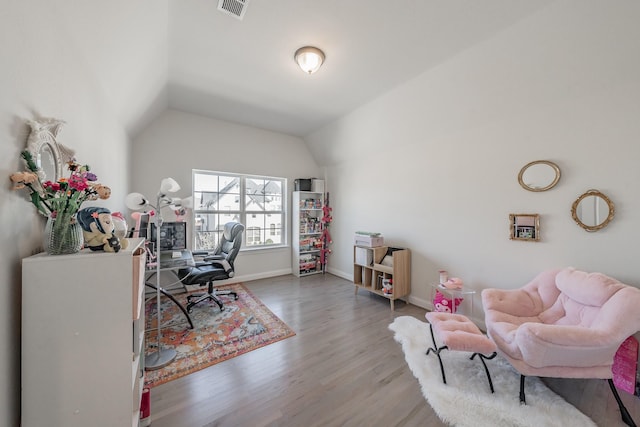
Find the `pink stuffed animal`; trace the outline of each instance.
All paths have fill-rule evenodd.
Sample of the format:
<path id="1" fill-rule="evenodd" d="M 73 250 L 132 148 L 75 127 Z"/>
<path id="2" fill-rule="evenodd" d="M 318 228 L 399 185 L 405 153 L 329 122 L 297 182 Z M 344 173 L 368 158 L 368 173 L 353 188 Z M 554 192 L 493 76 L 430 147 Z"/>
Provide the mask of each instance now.
<path id="1" fill-rule="evenodd" d="M 445 297 L 440 291 L 436 291 L 433 301 L 434 311 L 441 312 L 446 312 L 450 313 L 454 312 L 452 305 L 453 301 Z M 455 298 L 455 308 L 458 309 L 463 300 L 463 298 Z"/>

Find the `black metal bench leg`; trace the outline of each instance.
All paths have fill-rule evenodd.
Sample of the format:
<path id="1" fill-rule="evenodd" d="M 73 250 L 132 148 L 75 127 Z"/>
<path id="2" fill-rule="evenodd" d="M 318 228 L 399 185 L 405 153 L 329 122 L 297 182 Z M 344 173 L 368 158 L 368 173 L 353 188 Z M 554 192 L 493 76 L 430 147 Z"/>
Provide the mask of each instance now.
<path id="1" fill-rule="evenodd" d="M 430 332 L 432 340 L 433 346 L 434 347 L 430 350 L 436 351 L 434 350 L 437 348 L 437 344 L 435 338 L 433 330 L 433 328 L 432 324 L 429 324 L 430 328 Z M 427 352 L 427 354 L 429 354 L 429 350 Z"/>
<path id="2" fill-rule="evenodd" d="M 493 352 L 492 355 L 488 356 L 484 356 L 483 354 L 479 353 L 473 353 L 469 360 L 473 360 L 476 355 L 478 355 L 480 360 L 481 361 L 487 376 L 491 393 L 494 393 L 494 389 L 490 373 L 484 359 L 489 360 L 490 360 L 496 357 L 497 353 L 498 352 Z"/>
<path id="3" fill-rule="evenodd" d="M 612 379 L 608 379 L 609 386 L 619 407 L 621 413 L 621 417 L 624 423 L 632 427 L 636 427 L 636 425 L 622 401 L 619 395 Z"/>
<path id="4" fill-rule="evenodd" d="M 521 375 L 520 380 L 520 393 L 519 395 L 520 403 L 526 405 L 525 393 L 524 389 L 525 383 L 525 376 L 523 375 Z"/>
<path id="5" fill-rule="evenodd" d="M 430 328 L 431 338 L 432 338 L 433 346 L 432 348 L 428 348 L 425 355 L 429 355 L 432 350 L 435 353 L 438 358 L 439 364 L 440 366 L 443 383 L 446 384 L 446 377 L 445 372 L 440 354 L 441 351 L 448 348 L 449 347 L 445 346 L 438 348 L 436 342 L 433 330 L 433 325 L 429 324 Z"/>

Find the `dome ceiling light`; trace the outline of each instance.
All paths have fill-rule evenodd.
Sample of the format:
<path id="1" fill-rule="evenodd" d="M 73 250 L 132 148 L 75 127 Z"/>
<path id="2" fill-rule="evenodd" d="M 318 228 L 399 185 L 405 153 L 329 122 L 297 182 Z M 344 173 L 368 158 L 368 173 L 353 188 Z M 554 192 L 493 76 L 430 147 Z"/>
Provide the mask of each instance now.
<path id="1" fill-rule="evenodd" d="M 298 49 L 295 53 L 294 58 L 296 62 L 305 73 L 311 74 L 317 71 L 324 62 L 325 56 L 323 52 L 319 49 L 315 47 L 310 46 L 306 46 Z"/>

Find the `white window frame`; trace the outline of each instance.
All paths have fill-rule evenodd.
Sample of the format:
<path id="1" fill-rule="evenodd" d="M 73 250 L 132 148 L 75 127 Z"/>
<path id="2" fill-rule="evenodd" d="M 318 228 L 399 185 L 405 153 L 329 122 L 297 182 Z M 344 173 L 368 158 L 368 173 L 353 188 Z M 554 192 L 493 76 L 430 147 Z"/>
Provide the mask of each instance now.
<path id="1" fill-rule="evenodd" d="M 288 192 L 287 179 L 283 177 L 278 177 L 255 175 L 242 174 L 219 171 L 215 171 L 192 169 L 192 194 L 194 198 L 193 220 L 192 235 L 195 249 L 200 249 L 196 246 L 198 241 L 197 236 L 198 230 L 195 224 L 195 220 L 198 214 L 237 214 L 239 221 L 245 226 L 242 250 L 256 250 L 287 247 L 287 233 L 286 229 L 287 219 L 287 209 L 288 203 L 287 198 Z M 238 178 L 240 182 L 240 190 L 239 210 L 235 211 L 208 209 L 196 209 L 196 192 L 202 192 L 195 186 L 196 175 L 211 175 Z M 249 179 L 279 181 L 281 185 L 281 197 L 282 199 L 281 210 L 276 211 L 258 210 L 248 210 L 245 204 L 246 200 L 246 181 Z M 247 240 L 248 236 L 247 216 L 254 214 L 267 214 L 280 215 L 280 226 L 281 242 L 272 244 L 255 244 L 249 245 Z M 262 230 L 265 239 L 273 235 L 271 227 L 266 225 Z"/>

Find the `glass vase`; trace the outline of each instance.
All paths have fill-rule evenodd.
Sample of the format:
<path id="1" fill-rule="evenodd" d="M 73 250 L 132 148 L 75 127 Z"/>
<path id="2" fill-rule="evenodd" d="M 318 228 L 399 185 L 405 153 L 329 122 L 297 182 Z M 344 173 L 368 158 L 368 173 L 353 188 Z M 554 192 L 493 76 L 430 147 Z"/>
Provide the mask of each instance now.
<path id="1" fill-rule="evenodd" d="M 84 242 L 82 229 L 76 220 L 75 215 L 60 215 L 57 217 L 49 217 L 46 224 L 44 235 L 43 245 L 46 252 L 52 255 L 68 254 L 77 253 L 82 249 Z"/>

